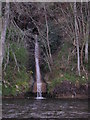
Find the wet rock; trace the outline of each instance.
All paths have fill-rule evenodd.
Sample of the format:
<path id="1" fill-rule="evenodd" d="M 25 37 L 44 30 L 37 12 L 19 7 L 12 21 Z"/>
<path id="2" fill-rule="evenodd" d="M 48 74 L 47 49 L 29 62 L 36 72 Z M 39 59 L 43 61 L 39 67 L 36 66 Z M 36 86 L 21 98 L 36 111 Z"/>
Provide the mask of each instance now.
<path id="1" fill-rule="evenodd" d="M 47 91 L 47 86 L 45 82 L 42 82 L 41 87 L 41 91 L 44 93 L 48 92 Z M 33 93 L 37 93 L 37 83 L 35 82 L 33 86 Z"/>

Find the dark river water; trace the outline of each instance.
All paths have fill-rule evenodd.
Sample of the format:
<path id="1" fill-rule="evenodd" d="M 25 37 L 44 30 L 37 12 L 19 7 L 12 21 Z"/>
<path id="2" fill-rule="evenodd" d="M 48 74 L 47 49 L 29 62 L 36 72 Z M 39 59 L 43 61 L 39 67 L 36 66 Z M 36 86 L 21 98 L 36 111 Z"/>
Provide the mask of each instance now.
<path id="1" fill-rule="evenodd" d="M 3 118 L 50 118 L 48 119 L 53 118 L 87 118 L 90 114 L 88 112 L 88 101 L 86 100 L 74 100 L 76 99 L 72 100 L 73 99 L 69 100 L 53 99 L 36 100 L 34 99 L 4 99 L 3 102 L 2 110 L 2 114 Z"/>

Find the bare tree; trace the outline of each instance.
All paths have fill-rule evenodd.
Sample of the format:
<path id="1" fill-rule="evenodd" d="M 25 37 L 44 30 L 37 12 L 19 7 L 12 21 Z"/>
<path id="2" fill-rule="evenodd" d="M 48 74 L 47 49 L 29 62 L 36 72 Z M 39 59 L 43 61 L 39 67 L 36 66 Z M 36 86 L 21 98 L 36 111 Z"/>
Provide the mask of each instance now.
<path id="1" fill-rule="evenodd" d="M 6 2 L 5 10 L 5 14 L 3 18 L 2 19 L 2 26 L 1 35 L 2 49 L 2 56 L 1 54 L 2 58 L 1 62 L 3 62 L 4 53 L 4 49 L 6 36 L 6 32 L 9 20 L 9 3 Z"/>
<path id="2" fill-rule="evenodd" d="M 76 2 L 74 2 L 74 11 L 75 23 L 75 32 L 76 40 L 77 52 L 77 65 L 79 77 L 81 75 L 80 70 L 80 61 L 79 48 L 79 40 L 78 33 L 79 29 L 78 28 L 77 17 L 77 13 Z"/>
<path id="3" fill-rule="evenodd" d="M 85 50 L 85 61 L 88 62 L 88 45 L 89 33 L 89 28 L 90 18 L 89 7 L 89 3 L 87 3 L 87 18 L 86 31 L 86 37 Z"/>
<path id="4" fill-rule="evenodd" d="M 2 46 L 1 37 L 0 39 L 0 82 L 2 78 Z M 0 34 L 1 32 L 1 28 L 2 24 L 1 17 L 1 13 L 0 16 Z M 2 5 L 0 1 L 0 3 L 0 10 L 1 12 L 1 7 Z"/>
<path id="5" fill-rule="evenodd" d="M 47 38 L 47 42 L 49 53 L 50 60 L 51 66 L 53 62 L 51 52 L 49 40 L 49 29 L 47 17 L 46 8 L 44 3 L 44 5 L 45 16 L 46 28 Z"/>

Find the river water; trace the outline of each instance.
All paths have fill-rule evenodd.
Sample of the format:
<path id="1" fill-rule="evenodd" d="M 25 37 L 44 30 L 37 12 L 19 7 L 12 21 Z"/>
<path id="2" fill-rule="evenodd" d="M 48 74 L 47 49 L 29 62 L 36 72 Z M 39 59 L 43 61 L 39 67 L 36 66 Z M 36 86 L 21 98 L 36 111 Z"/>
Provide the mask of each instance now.
<path id="1" fill-rule="evenodd" d="M 31 99 L 4 99 L 3 102 L 2 110 L 2 114 L 3 118 L 50 118 L 48 119 L 53 118 L 53 119 L 58 118 L 87 118 L 90 114 L 88 112 L 88 100 L 80 100 L 66 99 L 68 100 L 62 99 L 64 100 L 58 99 L 45 99 L 41 100 Z"/>

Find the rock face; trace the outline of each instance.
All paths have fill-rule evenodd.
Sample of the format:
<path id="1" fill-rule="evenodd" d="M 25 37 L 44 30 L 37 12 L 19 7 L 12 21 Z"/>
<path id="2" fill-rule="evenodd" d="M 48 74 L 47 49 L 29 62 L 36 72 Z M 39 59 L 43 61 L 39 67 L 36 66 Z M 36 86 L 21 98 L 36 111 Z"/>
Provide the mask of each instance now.
<path id="1" fill-rule="evenodd" d="M 47 89 L 46 91 L 46 83 L 42 82 L 41 89 L 42 93 L 46 93 Z M 33 93 L 37 93 L 37 82 L 35 82 L 33 86 Z"/>

